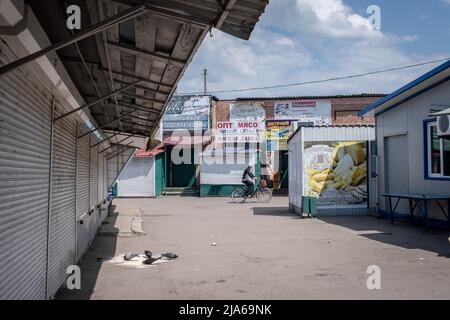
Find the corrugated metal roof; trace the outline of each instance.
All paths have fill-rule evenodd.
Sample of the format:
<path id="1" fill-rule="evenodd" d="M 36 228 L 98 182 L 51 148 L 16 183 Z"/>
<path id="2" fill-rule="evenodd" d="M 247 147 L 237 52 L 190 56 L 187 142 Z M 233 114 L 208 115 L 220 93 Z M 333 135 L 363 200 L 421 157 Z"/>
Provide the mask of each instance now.
<path id="1" fill-rule="evenodd" d="M 345 129 L 343 130 L 354 128 L 364 129 L 371 130 L 375 130 L 375 126 L 366 124 L 353 124 L 355 125 L 347 124 L 343 124 L 341 125 L 328 125 L 306 126 L 297 128 L 290 136 L 287 140 L 291 140 L 297 133 L 303 129 L 312 130 L 317 133 L 316 138 L 320 140 L 317 141 L 325 141 L 322 139 L 330 139 L 330 141 L 335 141 L 332 139 L 337 139 L 339 140 L 337 136 L 333 135 L 338 131 L 343 132 L 339 129 Z M 348 137 L 349 140 L 352 140 L 353 135 L 349 134 Z M 323 138 L 326 136 L 328 138 Z M 352 131 L 346 131 L 351 132 Z"/>
<path id="2" fill-rule="evenodd" d="M 232 99 L 215 99 L 218 101 L 250 101 L 271 100 L 295 100 L 318 99 L 327 99 L 350 98 L 369 98 L 373 97 L 377 98 L 386 96 L 386 94 L 376 93 L 364 93 L 360 94 L 336 95 L 328 95 L 294 96 L 285 96 L 263 97 L 239 97 Z"/>
<path id="3" fill-rule="evenodd" d="M 375 139 L 375 130 L 374 126 L 363 125 L 361 126 L 325 126 L 307 127 L 301 128 L 303 139 L 305 141 L 369 141 Z"/>
<path id="4" fill-rule="evenodd" d="M 81 8 L 82 31 L 129 10 L 133 11 L 133 17 L 111 26 L 107 29 L 77 43 L 78 48 L 73 45 L 58 50 L 58 55 L 87 105 L 139 80 L 139 82 L 123 92 L 90 107 L 91 114 L 102 129 L 117 130 L 121 132 L 149 135 L 158 125 L 165 107 L 172 96 L 178 83 L 209 30 L 213 27 L 240 38 L 247 40 L 268 3 L 268 0 L 86 0 L 73 0 L 69 2 L 57 0 L 47 0 L 43 6 L 40 0 L 29 0 L 32 10 L 45 31 L 51 43 L 58 43 L 67 39 L 74 35 L 66 28 L 66 5 L 77 5 Z"/>

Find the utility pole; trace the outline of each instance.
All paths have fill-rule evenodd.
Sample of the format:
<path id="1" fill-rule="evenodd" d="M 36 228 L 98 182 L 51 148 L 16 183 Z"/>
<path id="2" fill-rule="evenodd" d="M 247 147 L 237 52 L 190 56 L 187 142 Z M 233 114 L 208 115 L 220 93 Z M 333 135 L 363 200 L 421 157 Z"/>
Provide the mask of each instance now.
<path id="1" fill-rule="evenodd" d="M 207 69 L 204 69 L 203 75 L 204 87 L 204 95 L 207 95 Z"/>

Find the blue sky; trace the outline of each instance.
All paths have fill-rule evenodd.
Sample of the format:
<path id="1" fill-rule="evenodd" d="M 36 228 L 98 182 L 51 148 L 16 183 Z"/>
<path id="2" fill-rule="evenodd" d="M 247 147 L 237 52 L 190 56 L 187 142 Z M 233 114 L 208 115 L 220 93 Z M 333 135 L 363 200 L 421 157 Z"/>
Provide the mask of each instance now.
<path id="1" fill-rule="evenodd" d="M 212 39 L 208 35 L 178 86 L 178 93 L 198 92 L 202 90 L 202 70 L 207 67 L 209 74 L 208 86 L 210 91 L 235 89 L 300 82 L 361 73 L 450 57 L 450 0 L 282 0 L 271 0 L 255 29 L 249 41 L 237 39 L 214 29 Z M 356 93 L 386 93 L 390 92 L 437 65 L 429 65 L 422 67 L 362 78 L 286 88 L 233 93 L 217 94 L 219 98 L 230 98 L 238 96 L 303 95 L 351 94 Z M 369 5 L 378 5 L 381 10 L 381 30 L 376 30 L 371 27 L 366 10 Z"/>

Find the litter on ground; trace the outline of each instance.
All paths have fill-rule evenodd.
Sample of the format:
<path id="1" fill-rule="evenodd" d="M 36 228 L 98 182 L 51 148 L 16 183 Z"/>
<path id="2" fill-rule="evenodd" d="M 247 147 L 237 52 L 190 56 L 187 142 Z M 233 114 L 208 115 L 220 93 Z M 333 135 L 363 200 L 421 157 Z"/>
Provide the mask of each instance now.
<path id="1" fill-rule="evenodd" d="M 171 252 L 153 255 L 151 251 L 146 250 L 144 254 L 139 254 L 130 252 L 125 254 L 121 254 L 111 259 L 106 261 L 106 262 L 127 268 L 146 268 L 178 258 L 178 255 Z"/>

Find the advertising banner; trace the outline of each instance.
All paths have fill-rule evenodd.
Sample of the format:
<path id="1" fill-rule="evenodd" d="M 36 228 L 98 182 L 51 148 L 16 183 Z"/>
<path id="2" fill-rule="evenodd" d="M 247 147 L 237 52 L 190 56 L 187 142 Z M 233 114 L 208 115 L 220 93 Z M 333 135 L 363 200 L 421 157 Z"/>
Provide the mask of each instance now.
<path id="1" fill-rule="evenodd" d="M 217 142 L 251 142 L 255 143 L 263 141 L 265 136 L 265 129 L 261 122 L 257 121 L 233 120 L 235 121 L 223 122 L 218 122 L 216 126 L 216 134 Z"/>
<path id="2" fill-rule="evenodd" d="M 331 101 L 325 100 L 300 100 L 298 101 L 279 101 L 274 103 L 274 111 L 275 119 L 294 119 L 303 122 L 312 122 L 316 125 L 331 125 Z"/>
<path id="3" fill-rule="evenodd" d="M 230 121 L 237 120 L 241 120 L 256 121 L 263 122 L 265 119 L 265 113 L 264 104 L 260 102 L 241 102 L 235 103 L 230 105 Z"/>
<path id="4" fill-rule="evenodd" d="M 367 167 L 366 146 L 365 142 L 305 142 L 303 157 L 303 180 L 304 190 L 303 195 L 318 197 L 318 204 L 334 205 L 351 204 L 360 204 L 367 203 Z"/>
<path id="5" fill-rule="evenodd" d="M 267 120 L 266 123 L 266 133 L 267 147 L 267 151 L 288 150 L 287 140 L 294 131 L 295 129 L 295 125 L 297 121 L 289 120 Z"/>
<path id="6" fill-rule="evenodd" d="M 170 101 L 164 113 L 163 120 L 163 131 L 192 130 L 200 128 L 205 129 L 203 130 L 209 129 L 210 107 L 210 96 L 174 96 Z"/>

